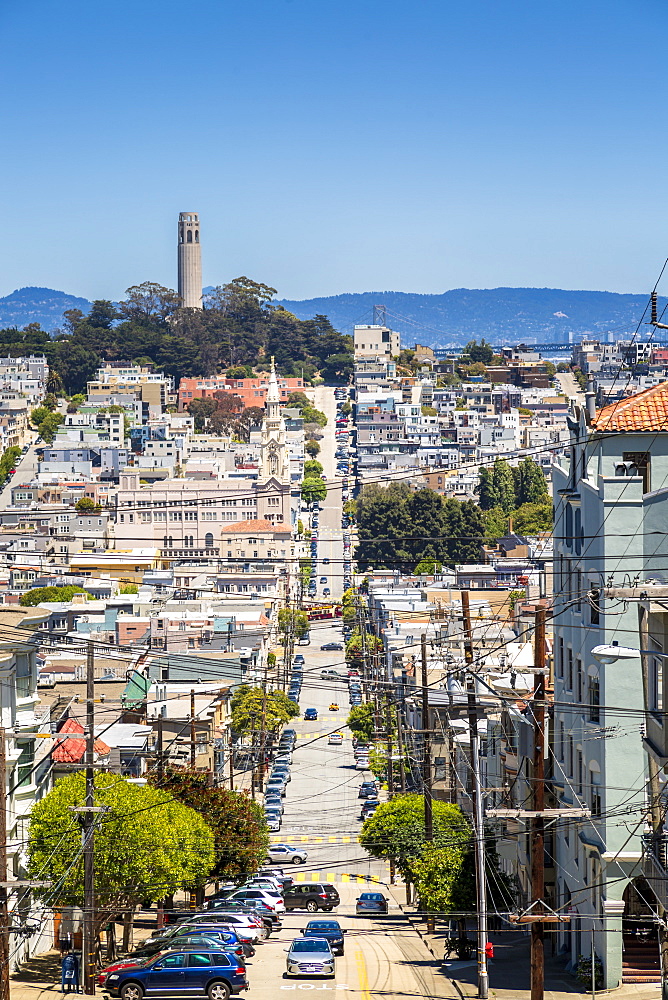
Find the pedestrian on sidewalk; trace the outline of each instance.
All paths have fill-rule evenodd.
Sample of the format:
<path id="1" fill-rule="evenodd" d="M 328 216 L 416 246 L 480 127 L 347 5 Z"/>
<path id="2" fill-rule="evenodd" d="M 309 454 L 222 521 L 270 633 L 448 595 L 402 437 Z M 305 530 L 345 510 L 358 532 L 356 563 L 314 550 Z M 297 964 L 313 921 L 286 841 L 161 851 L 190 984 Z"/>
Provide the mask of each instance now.
<path id="1" fill-rule="evenodd" d="M 65 930 L 61 924 L 59 932 L 59 947 L 62 959 L 67 952 L 71 951 L 72 947 L 72 936 L 71 932 Z"/>
<path id="2" fill-rule="evenodd" d="M 77 955 L 68 949 L 61 961 L 61 992 L 79 992 L 79 961 Z"/>

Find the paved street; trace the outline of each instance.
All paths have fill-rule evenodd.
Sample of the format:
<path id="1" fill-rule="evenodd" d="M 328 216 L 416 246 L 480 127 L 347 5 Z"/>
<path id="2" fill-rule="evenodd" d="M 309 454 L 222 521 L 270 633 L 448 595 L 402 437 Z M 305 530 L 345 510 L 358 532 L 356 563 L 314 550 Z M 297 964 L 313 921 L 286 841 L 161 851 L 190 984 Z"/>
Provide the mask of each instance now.
<path id="1" fill-rule="evenodd" d="M 300 648 L 307 660 L 300 704 L 302 718 L 306 707 L 318 708 L 318 721 L 295 720 L 293 725 L 298 734 L 282 829 L 272 840 L 302 846 L 309 852 L 307 862 L 289 870 L 296 882 L 323 881 L 334 883 L 343 901 L 333 916 L 347 929 L 345 956 L 338 958 L 335 981 L 284 980 L 285 950 L 312 916 L 301 911 L 286 914 L 282 931 L 259 949 L 249 971 L 251 993 L 266 999 L 284 992 L 318 991 L 340 996 L 348 995 L 367 1000 L 376 995 L 386 998 L 427 997 L 450 998 L 456 995 L 414 930 L 410 926 L 393 898 L 388 918 L 365 919 L 354 916 L 354 900 L 359 893 L 375 887 L 390 896 L 388 867 L 386 863 L 370 860 L 356 842 L 360 831 L 358 786 L 370 773 L 355 771 L 350 734 L 343 727 L 349 710 L 346 681 L 323 681 L 319 675 L 323 667 L 333 667 L 344 672 L 343 653 L 319 651 L 320 643 L 341 639 L 340 628 L 320 623 L 312 632 L 312 646 Z M 328 746 L 328 734 L 341 728 L 345 738 L 342 746 Z M 339 712 L 327 710 L 331 702 L 339 703 Z M 396 900 L 403 898 L 403 888 L 397 887 Z"/>
<path id="2" fill-rule="evenodd" d="M 342 507 L 342 477 L 336 476 L 336 461 L 335 457 L 336 441 L 336 403 L 333 387 L 319 386 L 314 390 L 315 407 L 326 414 L 328 422 L 323 431 L 323 437 L 320 442 L 321 450 L 318 459 L 322 465 L 327 479 L 328 491 L 326 500 L 322 503 L 319 524 L 317 591 L 318 600 L 326 600 L 323 590 L 328 586 L 333 600 L 340 600 L 343 592 L 343 547 L 341 521 Z M 327 583 L 320 583 L 322 576 L 327 577 Z M 323 562 L 324 557 L 329 559 L 329 565 Z"/>

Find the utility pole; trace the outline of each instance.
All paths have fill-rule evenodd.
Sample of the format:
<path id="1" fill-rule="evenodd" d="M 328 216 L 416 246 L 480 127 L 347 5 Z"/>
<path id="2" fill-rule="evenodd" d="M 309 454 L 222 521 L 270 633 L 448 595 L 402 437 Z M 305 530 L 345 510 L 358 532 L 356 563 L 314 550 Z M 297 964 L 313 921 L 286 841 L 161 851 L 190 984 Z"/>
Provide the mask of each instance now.
<path id="1" fill-rule="evenodd" d="M 191 688 L 190 695 L 190 764 L 193 769 L 196 765 L 196 741 L 195 696 L 195 690 Z"/>
<path id="2" fill-rule="evenodd" d="M 533 786 L 532 804 L 536 814 L 531 821 L 531 876 L 532 912 L 536 917 L 543 912 L 544 882 L 544 812 L 545 806 L 544 750 L 545 684 L 545 632 L 546 612 L 544 607 L 536 607 L 535 612 L 534 692 L 532 704 L 534 731 Z M 544 924 L 540 919 L 531 923 L 531 953 L 530 962 L 531 1000 L 544 1000 Z"/>
<path id="3" fill-rule="evenodd" d="M 394 794 L 394 773 L 392 756 L 393 752 L 392 725 L 392 715 L 390 695 L 388 690 L 386 697 L 386 725 L 387 729 L 386 740 L 386 748 L 388 765 L 387 766 L 388 790 L 388 799 L 392 799 Z"/>
<path id="4" fill-rule="evenodd" d="M 259 761 L 258 784 L 259 790 L 263 791 L 264 787 L 265 765 L 266 743 L 266 714 L 267 692 L 267 666 L 266 663 L 262 688 L 263 692 L 262 701 L 262 709 L 260 739 Z"/>
<path id="5" fill-rule="evenodd" d="M 6 741 L 4 728 L 0 728 L 0 996 L 1 1000 L 10 1000 L 10 988 L 9 965 L 10 958 L 9 939 L 9 918 L 8 909 L 6 827 L 6 797 L 7 793 L 6 784 Z"/>
<path id="6" fill-rule="evenodd" d="M 432 797 L 431 762 L 430 734 L 429 728 L 428 686 L 427 663 L 427 647 L 426 634 L 421 634 L 421 671 L 422 703 L 421 707 L 423 738 L 423 785 L 425 832 L 425 838 L 428 842 L 433 840 L 433 820 Z"/>
<path id="7" fill-rule="evenodd" d="M 163 740 L 163 720 L 162 715 L 158 715 L 157 722 L 157 769 L 159 784 L 162 785 L 164 778 Z"/>
<path id="8" fill-rule="evenodd" d="M 652 754 L 647 752 L 650 799 L 650 816 L 652 828 L 652 850 L 656 858 L 665 866 L 664 819 L 664 810 L 662 806 L 659 764 Z M 668 912 L 656 899 L 657 914 L 659 918 L 658 933 L 660 956 L 662 1000 L 668 1000 Z M 648 657 L 645 652 L 650 650 L 648 613 L 641 602 L 638 607 L 639 621 L 640 651 L 644 654 L 640 656 L 645 706 L 649 706 L 649 694 Z M 594 940 L 592 929 L 592 950 Z"/>
<path id="9" fill-rule="evenodd" d="M 487 896 L 485 858 L 485 837 L 483 815 L 483 798 L 480 777 L 480 764 L 477 705 L 476 699 L 475 676 L 473 672 L 473 653 L 472 630 L 469 595 L 468 591 L 462 591 L 462 611 L 463 615 L 465 660 L 467 669 L 466 678 L 472 782 L 473 830 L 474 837 L 477 909 L 477 953 L 478 975 L 478 995 L 481 1000 L 487 1000 L 489 984 L 487 961 Z"/>
<path id="10" fill-rule="evenodd" d="M 86 699 L 86 797 L 84 819 L 84 842 L 83 846 L 84 862 L 84 910 L 82 960 L 83 984 L 84 994 L 95 995 L 95 904 L 94 881 L 94 751 L 94 644 L 90 639 L 87 644 Z"/>
<path id="11" fill-rule="evenodd" d="M 399 759 L 400 786 L 402 795 L 406 793 L 406 776 L 405 771 L 404 748 L 402 709 L 402 704 L 397 704 L 396 710 L 397 732 L 397 747 Z"/>

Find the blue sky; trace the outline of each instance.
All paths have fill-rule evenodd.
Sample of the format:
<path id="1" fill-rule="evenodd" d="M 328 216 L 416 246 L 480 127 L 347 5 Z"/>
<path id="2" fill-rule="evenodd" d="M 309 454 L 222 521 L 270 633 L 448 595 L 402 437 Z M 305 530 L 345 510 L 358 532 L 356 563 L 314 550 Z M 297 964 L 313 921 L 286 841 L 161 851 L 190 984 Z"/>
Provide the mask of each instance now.
<path id="1" fill-rule="evenodd" d="M 536 286 L 638 291 L 649 290 L 668 252 L 667 138 L 664 122 L 668 83 L 665 65 L 668 5 L 658 0 L 526 2 L 518 0 L 117 0 L 5 0 L 0 4 L 2 123 L 0 182 L 4 195 L 4 238 L 0 243 L 0 296 L 22 285 L 43 285 L 90 297 L 120 298 L 127 285 L 149 279 L 174 286 L 177 212 L 200 211 L 205 284 L 217 284 L 243 274 L 272 285 L 289 299 L 364 290 L 441 292 L 453 287 Z"/>

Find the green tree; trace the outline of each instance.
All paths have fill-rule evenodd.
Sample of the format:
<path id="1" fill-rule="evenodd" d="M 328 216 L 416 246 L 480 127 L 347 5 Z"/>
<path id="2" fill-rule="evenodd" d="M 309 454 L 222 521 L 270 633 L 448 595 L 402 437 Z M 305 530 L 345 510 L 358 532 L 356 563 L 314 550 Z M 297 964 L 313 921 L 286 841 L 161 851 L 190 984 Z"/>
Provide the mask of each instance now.
<path id="1" fill-rule="evenodd" d="M 419 857 L 412 861 L 410 868 L 411 877 L 422 907 L 431 912 L 446 913 L 454 909 L 452 904 L 453 894 L 460 881 L 464 854 L 461 846 L 437 846 L 431 843 L 425 844 Z"/>
<path id="2" fill-rule="evenodd" d="M 131 783 L 115 775 L 97 772 L 95 776 L 95 805 L 106 809 L 96 824 L 95 843 L 95 894 L 98 929 L 122 912 L 134 909 L 140 901 L 157 901 L 179 890 L 196 888 L 205 884 L 215 861 L 213 834 L 202 818 L 164 791 Z M 85 805 L 85 774 L 80 771 L 60 778 L 49 793 L 32 807 L 28 839 L 28 870 L 32 878 L 43 878 L 48 871 L 51 887 L 41 891 L 55 904 L 84 907 L 81 831 L 73 817 L 72 808 Z"/>
<path id="3" fill-rule="evenodd" d="M 492 473 L 492 481 L 494 494 L 496 498 L 496 505 L 500 506 L 505 513 L 509 514 L 515 507 L 515 485 L 513 471 L 509 464 L 504 459 L 496 459 L 493 466 Z"/>
<path id="4" fill-rule="evenodd" d="M 59 413 L 49 413 L 38 425 L 38 432 L 45 443 L 52 444 L 58 426 L 63 422 L 64 416 Z"/>
<path id="5" fill-rule="evenodd" d="M 492 472 L 488 468 L 480 467 L 478 474 L 478 483 L 474 490 L 477 495 L 480 508 L 484 511 L 490 510 L 498 505 L 498 497 L 495 490 Z"/>
<path id="6" fill-rule="evenodd" d="M 515 507 L 528 503 L 544 503 L 548 497 L 548 489 L 546 479 L 542 468 L 531 458 L 526 456 L 513 471 L 515 486 Z"/>
<path id="7" fill-rule="evenodd" d="M 228 378 L 238 379 L 253 378 L 253 373 L 252 368 L 248 365 L 236 365 L 238 366 L 233 366 L 227 369 L 225 373 Z"/>
<path id="8" fill-rule="evenodd" d="M 242 734 L 260 729 L 264 717 L 265 730 L 275 731 L 299 713 L 298 707 L 288 699 L 284 693 L 279 691 L 264 694 L 262 688 L 252 688 L 247 685 L 242 685 L 237 690 L 231 701 L 231 719 L 234 732 Z"/>
<path id="9" fill-rule="evenodd" d="M 327 498 L 327 488 L 326 484 L 322 479 L 309 477 L 303 480 L 301 488 L 301 496 L 304 501 L 308 503 L 319 502 Z"/>
<path id="10" fill-rule="evenodd" d="M 125 583 L 120 586 L 119 591 L 120 595 L 134 595 L 138 594 L 138 585 L 133 583 Z"/>
<path id="11" fill-rule="evenodd" d="M 426 843 L 423 796 L 413 793 L 394 796 L 392 800 L 379 806 L 373 816 L 364 822 L 359 841 L 372 857 L 394 859 L 402 872 L 410 876 L 413 862 L 421 856 Z M 458 806 L 433 799 L 433 842 L 436 847 L 461 848 L 467 841 L 470 835 L 470 829 L 463 814 Z"/>
<path id="12" fill-rule="evenodd" d="M 327 416 L 321 411 L 312 406 L 311 406 L 301 408 L 301 414 L 304 424 L 314 424 L 320 427 L 325 427 L 327 424 Z"/>
<path id="13" fill-rule="evenodd" d="M 483 338 L 479 344 L 474 340 L 469 341 L 464 350 L 473 363 L 477 362 L 485 364 L 491 364 L 494 357 L 494 353 L 492 348 Z"/>
<path id="14" fill-rule="evenodd" d="M 304 472 L 305 478 L 313 478 L 321 476 L 323 471 L 323 467 L 319 461 L 311 459 L 305 462 L 304 465 Z"/>
<path id="15" fill-rule="evenodd" d="M 321 447 L 317 440 L 313 439 L 310 439 L 306 441 L 304 448 L 305 452 L 313 459 L 320 453 Z"/>
<path id="16" fill-rule="evenodd" d="M 21 454 L 21 449 L 17 446 L 11 446 L 4 451 L 0 460 L 0 479 L 5 480 Z"/>
<path id="17" fill-rule="evenodd" d="M 374 738 L 374 708 L 372 703 L 364 703 L 361 705 L 351 707 L 346 724 L 350 730 L 358 739 L 369 743 Z"/>
<path id="18" fill-rule="evenodd" d="M 302 638 L 309 630 L 309 619 L 305 612 L 290 608 L 281 608 L 278 613 L 278 627 L 279 633 L 283 638 L 291 632 L 297 639 Z"/>
<path id="19" fill-rule="evenodd" d="M 305 408 L 309 408 L 313 405 L 305 393 L 301 391 L 293 391 L 288 397 L 286 406 L 293 408 L 297 408 L 301 411 Z"/>
<path id="20" fill-rule="evenodd" d="M 513 528 L 516 533 L 524 536 L 537 534 L 541 532 L 551 531 L 553 527 L 553 508 L 550 499 L 546 498 L 544 502 L 523 504 L 513 513 Z"/>
<path id="21" fill-rule="evenodd" d="M 45 419 L 49 416 L 51 411 L 45 406 L 42 405 L 31 410 L 30 421 L 33 426 L 37 426 Z"/>
<path id="22" fill-rule="evenodd" d="M 415 566 L 413 570 L 414 575 L 428 575 L 432 576 L 441 572 L 442 566 L 440 562 L 431 558 L 426 558 L 419 561 Z"/>
<path id="23" fill-rule="evenodd" d="M 495 542 L 506 534 L 508 529 L 508 518 L 501 508 L 497 506 L 489 510 L 485 511 L 484 517 L 485 521 L 485 541 L 489 543 Z"/>
<path id="24" fill-rule="evenodd" d="M 77 513 L 86 514 L 92 514 L 100 511 L 101 509 L 100 505 L 96 504 L 95 501 L 88 497 L 83 496 L 75 503 L 75 509 Z"/>
<path id="25" fill-rule="evenodd" d="M 36 588 L 32 589 L 21 595 L 19 601 L 20 605 L 25 607 L 36 606 L 42 603 L 65 602 L 71 601 L 74 594 L 81 593 L 87 593 L 84 588 L 74 585 L 67 585 L 65 586 L 51 586 Z"/>
<path id="26" fill-rule="evenodd" d="M 269 840 L 266 823 L 260 805 L 252 800 L 245 794 L 229 790 L 212 784 L 209 773 L 188 769 L 175 769 L 169 768 L 160 783 L 154 772 L 151 776 L 151 784 L 174 796 L 186 806 L 198 813 L 213 833 L 214 841 L 215 861 L 210 874 L 217 879 L 238 879 L 256 871 L 266 856 Z"/>

